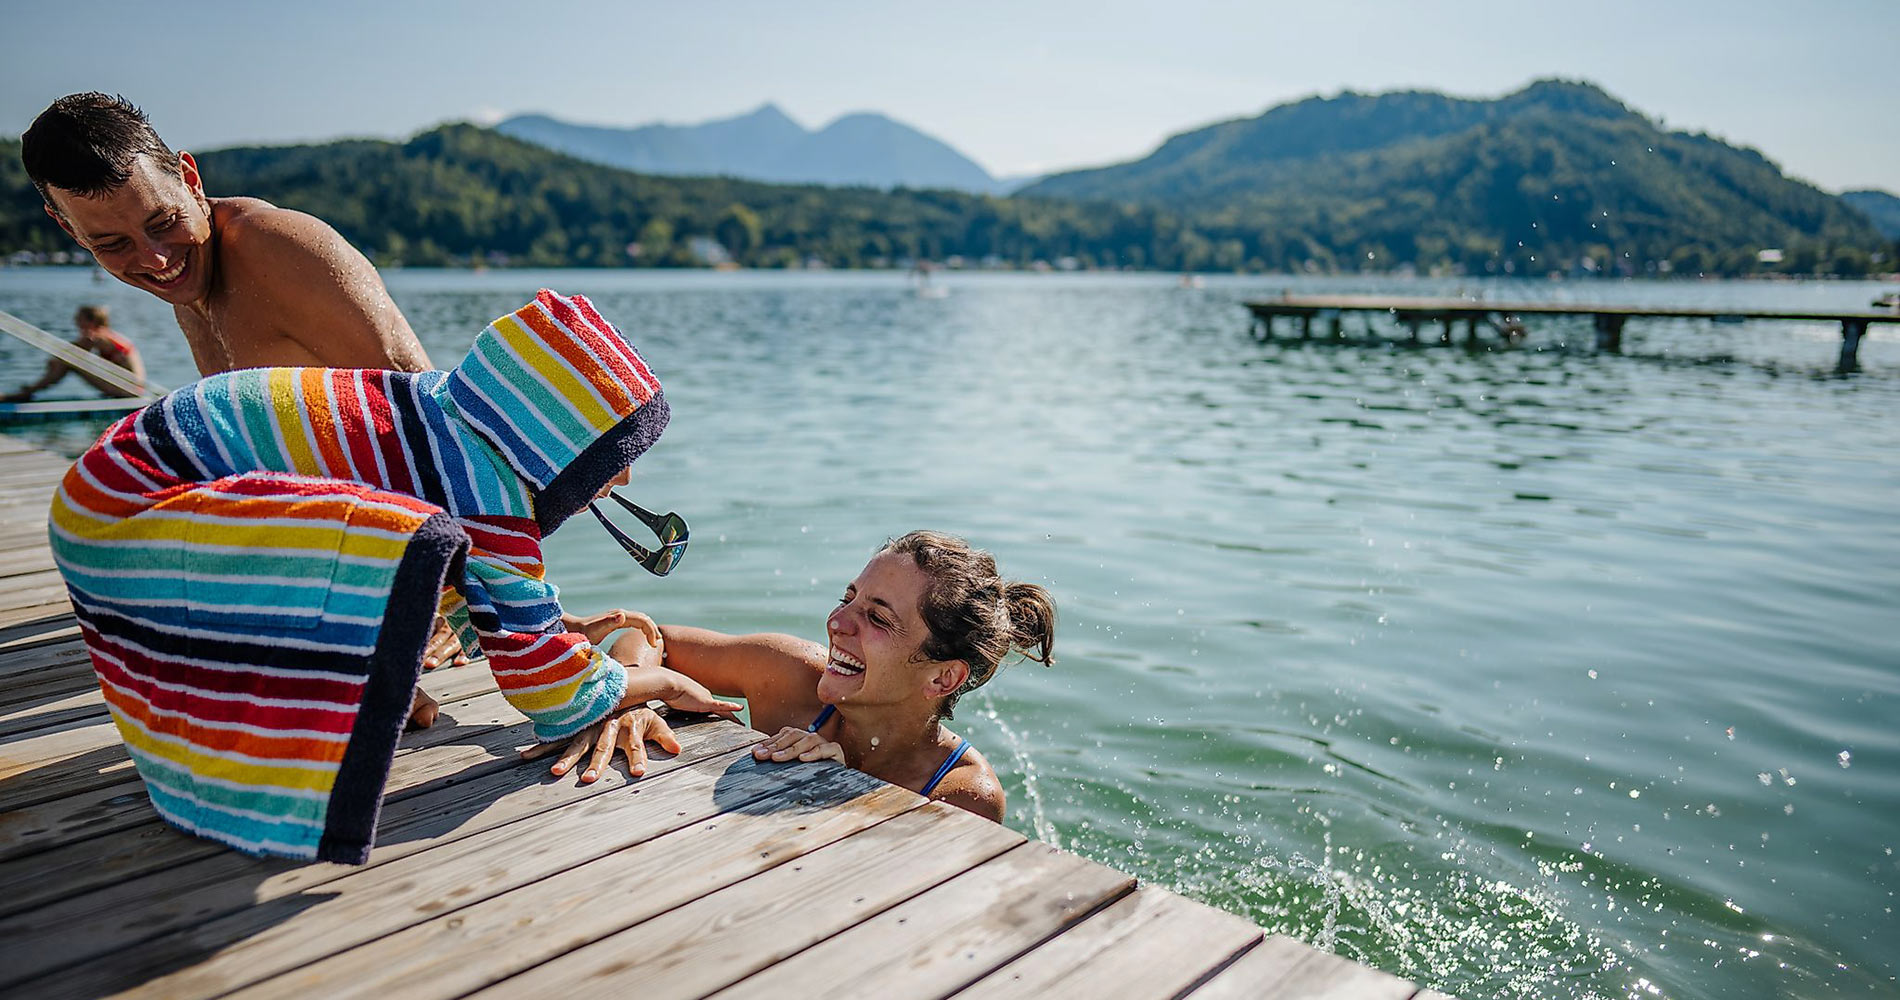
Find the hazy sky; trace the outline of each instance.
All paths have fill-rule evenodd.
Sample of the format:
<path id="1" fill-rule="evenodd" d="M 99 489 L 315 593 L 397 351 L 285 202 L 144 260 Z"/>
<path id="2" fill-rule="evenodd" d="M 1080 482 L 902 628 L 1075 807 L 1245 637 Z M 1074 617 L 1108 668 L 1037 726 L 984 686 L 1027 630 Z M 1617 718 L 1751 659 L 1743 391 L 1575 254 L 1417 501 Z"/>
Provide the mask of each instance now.
<path id="1" fill-rule="evenodd" d="M 852 110 L 878 110 L 949 142 L 999 176 L 1136 159 L 1170 134 L 1313 94 L 1425 87 L 1465 96 L 1498 96 L 1546 75 L 1588 79 L 1672 128 L 1700 129 L 1760 150 L 1791 173 L 1833 191 L 1872 186 L 1900 193 L 1900 98 L 1891 65 L 1900 44 L 1900 0 L 1674 0 L 1315 2 L 952 2 L 935 4 L 786 2 L 548 4 L 563 15 L 531 18 L 524 3 L 331 0 L 321 4 L 31 2 L 9 2 L 7 55 L 0 63 L 0 134 L 18 134 L 53 97 L 84 89 L 120 92 L 145 108 L 168 141 L 180 148 L 409 134 L 438 122 L 538 110 L 578 122 L 624 125 L 730 116 L 771 100 L 811 128 Z"/>

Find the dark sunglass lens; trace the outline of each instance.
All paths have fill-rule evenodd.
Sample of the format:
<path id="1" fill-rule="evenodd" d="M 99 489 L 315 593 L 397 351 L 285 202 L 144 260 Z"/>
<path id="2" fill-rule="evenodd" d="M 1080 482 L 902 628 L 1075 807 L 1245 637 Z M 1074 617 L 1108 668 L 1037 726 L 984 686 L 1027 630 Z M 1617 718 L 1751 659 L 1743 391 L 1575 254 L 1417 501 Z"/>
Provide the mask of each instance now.
<path id="1" fill-rule="evenodd" d="M 654 571 L 657 575 L 665 575 L 669 573 L 677 566 L 685 550 L 685 545 L 667 545 L 656 554 L 657 560 Z"/>
<path id="2" fill-rule="evenodd" d="M 687 536 L 689 530 L 683 519 L 675 515 L 669 515 L 663 522 L 659 535 L 660 541 L 664 544 L 670 544 Z"/>

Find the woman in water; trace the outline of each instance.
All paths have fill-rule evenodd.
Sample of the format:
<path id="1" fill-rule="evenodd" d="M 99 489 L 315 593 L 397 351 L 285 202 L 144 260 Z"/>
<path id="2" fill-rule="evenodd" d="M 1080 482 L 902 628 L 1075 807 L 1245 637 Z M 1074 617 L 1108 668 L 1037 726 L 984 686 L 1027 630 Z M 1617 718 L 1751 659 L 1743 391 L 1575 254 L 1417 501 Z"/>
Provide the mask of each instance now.
<path id="1" fill-rule="evenodd" d="M 1003 581 L 991 556 L 950 535 L 918 530 L 887 543 L 859 573 L 826 621 L 827 645 L 781 634 L 729 635 L 704 629 L 672 625 L 653 628 L 644 620 L 613 646 L 611 656 L 630 667 L 665 664 L 718 694 L 744 697 L 755 729 L 776 734 L 753 749 L 756 759 L 777 761 L 830 759 L 999 822 L 1004 814 L 1004 791 L 987 760 L 944 725 L 959 697 L 987 682 L 1012 650 L 1046 665 L 1051 663 L 1056 613 L 1051 596 L 1039 585 Z"/>

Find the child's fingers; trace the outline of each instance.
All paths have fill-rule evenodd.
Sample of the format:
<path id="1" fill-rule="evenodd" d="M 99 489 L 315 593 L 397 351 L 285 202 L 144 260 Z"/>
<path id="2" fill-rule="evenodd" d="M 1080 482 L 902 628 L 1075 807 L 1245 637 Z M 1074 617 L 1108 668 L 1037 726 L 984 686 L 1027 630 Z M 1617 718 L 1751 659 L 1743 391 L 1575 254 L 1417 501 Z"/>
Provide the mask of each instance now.
<path id="1" fill-rule="evenodd" d="M 667 752 L 673 754 L 678 754 L 682 752 L 682 747 L 675 734 L 667 723 L 657 715 L 652 715 L 643 737 L 656 743 Z"/>
<path id="2" fill-rule="evenodd" d="M 611 761 L 613 753 L 616 747 L 618 734 L 622 726 L 618 716 L 609 716 L 595 741 L 595 746 L 587 767 L 580 779 L 583 784 L 595 781 Z"/>
<path id="3" fill-rule="evenodd" d="M 639 777 L 644 775 L 648 758 L 645 749 L 642 734 L 637 726 L 629 726 L 624 728 L 620 735 L 620 741 L 627 758 L 629 774 L 633 777 Z"/>
<path id="4" fill-rule="evenodd" d="M 560 756 L 550 768 L 550 773 L 557 777 L 565 775 L 585 753 L 593 731 L 592 727 L 570 738 L 566 745 L 562 747 Z M 541 744 L 543 748 L 554 748 L 556 743 Z"/>

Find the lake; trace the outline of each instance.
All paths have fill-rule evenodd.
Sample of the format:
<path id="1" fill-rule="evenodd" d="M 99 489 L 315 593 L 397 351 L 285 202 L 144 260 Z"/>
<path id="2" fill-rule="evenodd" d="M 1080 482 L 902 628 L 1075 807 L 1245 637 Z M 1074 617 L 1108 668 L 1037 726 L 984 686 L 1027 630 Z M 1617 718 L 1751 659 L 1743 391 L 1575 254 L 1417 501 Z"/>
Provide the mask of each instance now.
<path id="1" fill-rule="evenodd" d="M 918 526 L 954 531 L 995 552 L 1006 573 L 1051 587 L 1061 610 L 1056 666 L 1016 665 L 960 705 L 953 727 L 980 745 L 1004 777 L 1014 828 L 1371 965 L 1467 997 L 1900 996 L 1900 726 L 1900 329 L 1876 326 L 1852 375 L 1833 373 L 1840 332 L 1831 325 L 1632 320 L 1621 357 L 1594 353 L 1588 319 L 1542 321 L 1516 349 L 1418 348 L 1352 335 L 1348 344 L 1255 341 L 1241 301 L 1293 290 L 1799 309 L 1862 309 L 1882 288 L 1872 283 L 1571 283 L 1219 276 L 1190 291 L 1166 275 L 948 274 L 945 298 L 919 298 L 900 273 L 394 272 L 389 287 L 438 364 L 453 364 L 480 327 L 545 286 L 586 294 L 637 343 L 662 377 L 675 417 L 663 440 L 637 465 L 631 496 L 692 522 L 693 551 L 670 578 L 648 578 L 583 520 L 549 540 L 549 566 L 571 610 L 635 607 L 663 620 L 820 638 L 830 604 L 882 540 Z M 161 383 L 188 382 L 193 370 L 166 306 L 82 269 L 0 270 L 0 307 L 65 336 L 78 303 L 106 301 Z M 15 432 L 71 454 L 97 426 Z M 40 363 L 9 342 L 0 351 L 8 387 L 36 375 Z"/>

